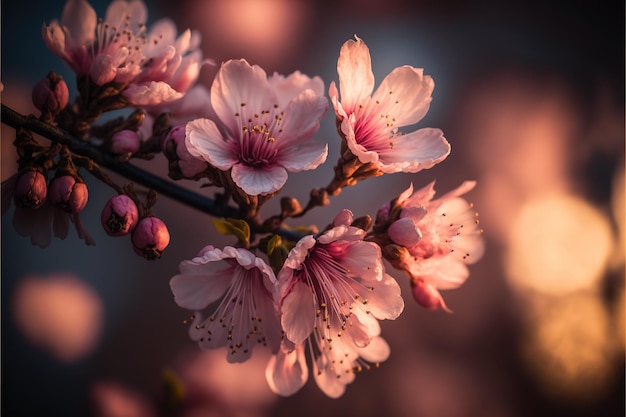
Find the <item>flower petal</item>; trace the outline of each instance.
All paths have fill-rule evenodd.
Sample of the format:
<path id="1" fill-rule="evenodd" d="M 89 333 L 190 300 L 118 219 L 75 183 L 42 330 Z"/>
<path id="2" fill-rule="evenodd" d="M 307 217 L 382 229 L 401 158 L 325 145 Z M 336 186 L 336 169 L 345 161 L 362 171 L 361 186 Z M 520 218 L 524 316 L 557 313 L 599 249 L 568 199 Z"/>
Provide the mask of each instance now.
<path id="1" fill-rule="evenodd" d="M 298 145 L 294 145 L 282 150 L 279 156 L 275 162 L 291 172 L 297 172 L 314 169 L 326 161 L 328 153 L 328 145 L 323 143 L 311 141 L 311 142 Z"/>
<path id="2" fill-rule="evenodd" d="M 175 90 L 168 84 L 166 82 L 158 81 L 160 82 L 152 81 L 147 85 L 130 86 L 123 91 L 124 96 L 128 99 L 130 104 L 134 106 L 156 106 L 176 100 L 184 96 L 182 93 Z"/>
<path id="3" fill-rule="evenodd" d="M 252 66 L 244 59 L 228 61 L 222 65 L 215 78 L 211 87 L 211 102 L 216 113 L 221 121 L 233 135 L 240 130 L 238 114 L 243 114 L 249 108 L 253 112 L 272 108 L 277 102 L 277 98 L 270 88 L 265 71 L 257 65 Z"/>
<path id="4" fill-rule="evenodd" d="M 250 167 L 239 163 L 232 167 L 231 175 L 234 182 L 248 195 L 264 195 L 273 193 L 280 190 L 287 180 L 288 176 L 287 172 L 284 168 L 279 166 L 256 168 Z"/>
<path id="5" fill-rule="evenodd" d="M 270 389 L 275 393 L 284 396 L 289 396 L 295 393 L 304 386 L 308 378 L 308 369 L 305 358 L 303 345 L 297 345 L 294 350 L 286 352 L 281 349 L 277 354 L 272 356 L 267 365 L 265 375 Z"/>
<path id="6" fill-rule="evenodd" d="M 355 40 L 349 40 L 342 45 L 337 65 L 337 69 L 339 78 L 339 87 L 341 94 L 341 103 L 345 112 L 349 114 L 353 112 L 358 104 L 369 98 L 373 90 L 375 81 L 371 66 L 371 59 L 368 47 L 361 39 L 355 36 Z"/>
<path id="7" fill-rule="evenodd" d="M 181 307 L 191 310 L 201 310 L 224 295 L 227 288 L 230 283 L 234 267 L 225 262 L 216 261 L 208 261 L 204 264 L 191 261 L 183 261 L 180 266 L 181 274 L 175 275 L 170 281 L 170 287 L 176 303 Z"/>
<path id="8" fill-rule="evenodd" d="M 63 9 L 61 20 L 61 24 L 67 28 L 74 44 L 78 46 L 89 43 L 95 39 L 95 30 L 97 22 L 97 16 L 95 11 L 91 5 L 85 0 L 68 0 Z"/>
<path id="9" fill-rule="evenodd" d="M 309 140 L 318 129 L 320 125 L 320 121 L 326 112 L 328 107 L 328 100 L 323 96 L 316 95 L 312 90 L 305 90 L 292 100 L 284 111 L 284 124 L 282 127 L 282 132 L 275 136 L 283 148 Z"/>
<path id="10" fill-rule="evenodd" d="M 282 312 L 281 321 L 282 327 L 285 332 L 285 337 L 296 344 L 303 343 L 309 336 L 313 330 L 315 319 L 315 305 L 314 296 L 310 288 L 302 282 L 297 282 L 282 302 Z"/>
<path id="11" fill-rule="evenodd" d="M 443 135 L 443 133 L 440 129 L 430 128 L 425 128 L 403 135 L 395 136 L 389 139 L 390 145 L 384 149 L 378 152 L 380 159 L 378 163 L 381 171 L 388 174 L 399 172 L 415 173 L 432 167 L 436 164 L 444 160 L 450 153 L 450 145 Z"/>
<path id="12" fill-rule="evenodd" d="M 232 145 L 224 139 L 217 126 L 212 120 L 206 119 L 197 119 L 186 124 L 186 130 L 185 145 L 192 156 L 203 158 L 212 165 L 222 170 L 228 170 L 239 161 L 233 155 L 237 152 Z"/>
<path id="13" fill-rule="evenodd" d="M 407 66 L 402 66 L 395 69 L 389 74 L 385 78 L 374 94 L 368 106 L 368 111 L 376 114 L 369 113 L 370 117 L 376 117 L 380 115 L 388 115 L 393 122 L 394 128 L 415 124 L 423 118 L 429 109 L 432 98 L 431 94 L 434 88 L 434 82 L 430 76 L 423 76 L 423 70 Z"/>
<path id="14" fill-rule="evenodd" d="M 323 96 L 324 92 L 324 82 L 320 77 L 316 76 L 312 78 L 304 74 L 299 71 L 295 71 L 286 77 L 275 72 L 272 76 L 268 77 L 268 81 L 270 85 L 275 92 L 278 98 L 278 105 L 282 108 L 286 107 L 289 102 L 303 91 L 309 89 L 313 91 L 318 96 Z"/>

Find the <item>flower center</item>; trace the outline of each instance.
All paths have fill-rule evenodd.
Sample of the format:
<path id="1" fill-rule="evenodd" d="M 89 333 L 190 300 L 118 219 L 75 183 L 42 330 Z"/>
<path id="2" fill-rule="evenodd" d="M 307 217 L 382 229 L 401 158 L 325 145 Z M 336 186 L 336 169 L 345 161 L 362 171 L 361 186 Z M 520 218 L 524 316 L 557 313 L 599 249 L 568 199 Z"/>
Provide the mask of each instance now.
<path id="1" fill-rule="evenodd" d="M 240 146 L 240 162 L 246 165 L 256 168 L 260 168 L 271 164 L 278 153 L 279 146 L 276 142 L 278 137 L 282 131 L 281 125 L 283 120 L 284 113 L 278 110 L 278 105 L 276 104 L 270 109 L 258 111 L 259 112 L 249 111 L 246 107 L 246 103 L 241 103 L 242 111 L 235 113 L 241 127 L 239 144 Z"/>

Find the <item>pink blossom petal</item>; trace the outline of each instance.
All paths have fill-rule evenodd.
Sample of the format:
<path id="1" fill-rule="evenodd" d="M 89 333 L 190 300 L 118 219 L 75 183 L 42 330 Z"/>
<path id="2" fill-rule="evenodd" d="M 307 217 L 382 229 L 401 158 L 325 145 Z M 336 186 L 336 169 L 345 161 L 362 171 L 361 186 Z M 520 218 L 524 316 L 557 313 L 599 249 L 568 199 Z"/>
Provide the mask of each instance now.
<path id="1" fill-rule="evenodd" d="M 380 157 L 379 166 L 384 173 L 406 172 L 415 173 L 424 169 L 427 169 L 444 160 L 450 154 L 450 145 L 443 135 L 442 130 L 431 128 L 425 128 L 403 135 L 399 135 L 389 139 L 393 144 L 378 152 Z"/>
<path id="2" fill-rule="evenodd" d="M 230 283 L 233 267 L 225 262 L 211 262 L 207 260 L 205 264 L 201 264 L 191 261 L 183 261 L 180 266 L 181 274 L 173 276 L 170 282 L 170 287 L 174 296 L 175 301 L 180 307 L 192 310 L 201 310 L 224 295 L 227 288 Z"/>
<path id="3" fill-rule="evenodd" d="M 282 150 L 276 163 L 281 165 L 290 172 L 298 172 L 308 170 L 312 170 L 316 168 L 321 164 L 325 162 L 328 154 L 328 145 L 318 142 L 312 142 L 303 143 L 299 145 L 293 145 Z"/>
<path id="4" fill-rule="evenodd" d="M 146 85 L 130 86 L 123 91 L 124 96 L 128 99 L 130 104 L 134 106 L 155 106 L 161 104 L 170 102 L 180 98 L 184 95 L 183 94 L 173 89 L 170 85 L 165 82 L 159 81 L 160 82 L 153 81 Z"/>
<path id="5" fill-rule="evenodd" d="M 252 112 L 270 109 L 276 104 L 277 99 L 269 85 L 265 71 L 257 65 L 252 66 L 244 59 L 228 61 L 222 65 L 215 78 L 211 87 L 211 102 L 216 114 L 232 134 L 240 130 L 238 114 L 242 114 L 249 108 Z"/>
<path id="6" fill-rule="evenodd" d="M 383 266 L 380 247 L 373 243 L 369 242 L 357 241 L 347 247 L 342 258 L 342 262 L 351 275 L 359 278 L 364 281 L 380 281 L 383 277 Z"/>
<path id="7" fill-rule="evenodd" d="M 381 337 L 378 336 L 373 338 L 367 346 L 359 350 L 359 355 L 364 359 L 369 362 L 374 363 L 379 363 L 385 361 L 389 358 L 390 354 L 390 348 L 387 342 Z"/>
<path id="8" fill-rule="evenodd" d="M 422 239 L 422 233 L 411 218 L 401 218 L 392 223 L 388 229 L 387 233 L 388 233 L 390 239 L 396 244 L 407 247 L 413 247 Z"/>
<path id="9" fill-rule="evenodd" d="M 105 84 L 110 82 L 115 79 L 117 72 L 117 66 L 113 66 L 112 58 L 108 55 L 98 55 L 94 60 L 91 66 L 90 73 L 91 78 L 96 85 L 101 86 Z"/>
<path id="10" fill-rule="evenodd" d="M 287 180 L 288 176 L 287 172 L 283 167 L 278 166 L 258 168 L 254 168 L 241 164 L 237 164 L 232 167 L 231 175 L 234 182 L 248 195 L 264 195 L 273 193 L 280 190 Z"/>
<path id="11" fill-rule="evenodd" d="M 68 0 L 64 7 L 61 20 L 61 24 L 67 28 L 75 45 L 82 45 L 91 42 L 95 37 L 95 30 L 97 22 L 97 16 L 95 11 L 87 1 L 83 0 Z"/>
<path id="12" fill-rule="evenodd" d="M 404 308 L 404 301 L 401 295 L 401 289 L 396 280 L 390 275 L 385 273 L 383 278 L 378 282 L 368 283 L 369 287 L 372 288 L 371 292 L 372 296 L 368 296 L 368 303 L 364 306 L 374 318 L 381 320 L 394 320 L 401 314 Z"/>
<path id="13" fill-rule="evenodd" d="M 431 95 L 435 85 L 431 77 L 422 75 L 422 71 L 409 66 L 402 66 L 395 69 L 389 74 L 385 78 L 374 94 L 367 107 L 371 117 L 383 114 L 393 119 L 393 128 L 416 124 L 424 117 L 428 110 L 432 99 Z"/>
<path id="14" fill-rule="evenodd" d="M 333 220 L 333 225 L 334 227 L 341 226 L 350 226 L 352 223 L 354 219 L 353 213 L 348 209 L 342 209 Z"/>
<path id="15" fill-rule="evenodd" d="M 147 9 L 142 0 L 135 1 L 115 0 L 108 6 L 106 13 L 105 21 L 110 24 L 119 28 L 126 27 L 133 32 L 136 33 L 143 29 L 139 26 L 147 23 Z"/>
<path id="16" fill-rule="evenodd" d="M 292 395 L 302 388 L 308 379 L 308 369 L 306 362 L 303 345 L 296 345 L 295 350 L 287 351 L 280 350 L 277 354 L 271 357 L 267 365 L 265 375 L 269 386 L 272 391 L 278 395 L 287 396 Z"/>
<path id="17" fill-rule="evenodd" d="M 340 54 L 337 65 L 337 69 L 339 78 L 339 87 L 341 94 L 341 101 L 343 108 L 348 114 L 354 112 L 358 104 L 369 98 L 373 90 L 375 81 L 371 66 L 371 61 L 369 49 L 361 39 L 355 36 L 355 40 L 349 40 L 341 46 Z"/>
<path id="18" fill-rule="evenodd" d="M 66 51 L 65 44 L 66 46 L 66 38 L 65 33 L 57 21 L 53 21 L 48 27 L 44 22 L 41 29 L 42 37 L 47 48 L 55 54 L 68 62 L 71 62 L 70 58 Z M 73 64 L 71 68 L 74 68 Z"/>
<path id="19" fill-rule="evenodd" d="M 224 139 L 217 126 L 212 120 L 206 119 L 197 119 L 186 124 L 186 133 L 185 144 L 189 153 L 193 156 L 202 158 L 214 166 L 222 170 L 228 170 L 239 161 L 234 156 L 236 150 Z"/>
<path id="20" fill-rule="evenodd" d="M 316 76 L 312 78 L 304 74 L 299 71 L 295 71 L 286 77 L 276 72 L 268 78 L 268 81 L 278 98 L 278 105 L 282 108 L 286 107 L 289 102 L 303 91 L 309 89 L 313 91 L 318 96 L 323 96 L 324 92 L 324 83 L 320 77 Z"/>
<path id="21" fill-rule="evenodd" d="M 303 343 L 309 336 L 313 330 L 315 319 L 315 308 L 314 295 L 309 287 L 303 283 L 297 282 L 292 288 L 290 293 L 283 299 L 281 322 L 286 338 L 296 344 Z"/>
<path id="22" fill-rule="evenodd" d="M 288 106 L 284 111 L 284 124 L 282 128 L 282 133 L 275 135 L 282 146 L 287 147 L 310 139 L 313 134 L 319 129 L 319 123 L 326 112 L 328 107 L 328 100 L 323 96 L 316 95 L 312 90 L 305 90 L 291 100 Z"/>
<path id="23" fill-rule="evenodd" d="M 441 307 L 445 311 L 450 313 L 452 312 L 446 305 L 439 291 L 433 286 L 419 279 L 411 283 L 412 294 L 417 303 L 423 307 L 430 310 L 436 310 Z"/>
<path id="24" fill-rule="evenodd" d="M 344 374 L 332 372 L 325 356 L 322 355 L 317 358 L 314 364 L 314 371 L 313 373 L 316 383 L 322 392 L 329 397 L 335 399 L 341 397 L 345 392 L 346 388 L 346 384 L 352 382 L 344 379 L 354 379 L 354 374 L 352 373 Z"/>

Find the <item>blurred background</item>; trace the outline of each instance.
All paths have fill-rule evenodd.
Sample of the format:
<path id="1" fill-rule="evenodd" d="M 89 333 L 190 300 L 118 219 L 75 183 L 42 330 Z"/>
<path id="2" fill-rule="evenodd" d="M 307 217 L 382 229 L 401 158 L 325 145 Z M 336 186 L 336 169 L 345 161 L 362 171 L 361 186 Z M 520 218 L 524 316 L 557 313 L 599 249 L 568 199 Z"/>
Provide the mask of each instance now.
<path id="1" fill-rule="evenodd" d="M 187 312 L 175 305 L 168 284 L 182 260 L 192 258 L 203 245 L 231 243 L 216 234 L 208 216 L 162 196 L 154 211 L 169 227 L 173 241 L 161 260 L 149 263 L 133 253 L 129 238 L 109 238 L 100 227 L 100 211 L 113 192 L 86 173 L 91 198 L 81 217 L 97 245 L 87 248 L 71 229 L 67 240 L 54 240 L 46 250 L 32 245 L 12 229 L 12 209 L 2 219 L 1 365 L 3 414 L 9 416 L 153 416 L 168 408 L 167 398 L 180 389 L 187 402 L 186 416 L 388 416 L 427 417 L 624 416 L 624 357 L 624 3 L 612 1 L 563 6 L 542 2 L 370 0 L 195 0 L 183 1 L 147 0 L 150 23 L 169 15 L 181 31 L 188 27 L 201 31 L 204 54 L 218 62 L 242 57 L 272 73 L 302 72 L 321 76 L 327 85 L 337 80 L 336 62 L 341 45 L 356 33 L 369 45 L 377 83 L 395 67 L 406 64 L 423 68 L 436 82 L 431 109 L 418 127 L 440 127 L 453 147 L 449 158 L 429 171 L 369 179 L 333 198 L 331 206 L 314 210 L 302 222 L 324 226 L 341 208 L 350 208 L 356 216 L 371 214 L 413 182 L 419 188 L 436 178 L 438 193 L 444 193 L 467 179 L 477 179 L 478 187 L 467 196 L 479 213 L 488 249 L 481 261 L 471 267 L 471 278 L 459 289 L 442 293 L 453 313 L 425 311 L 407 298 L 405 312 L 395 321 L 382 323 L 383 335 L 391 345 L 392 355 L 380 368 L 359 375 L 339 400 L 327 399 L 311 381 L 291 398 L 276 397 L 266 386 L 263 373 L 268 354 L 258 351 L 246 365 L 227 365 L 224 352 L 200 352 L 187 335 Z M 61 16 L 63 1 L 1 2 L 2 103 L 22 113 L 34 112 L 30 99 L 32 85 L 54 69 L 72 85 L 72 73 L 42 44 L 41 25 Z M 340 149 L 331 109 L 315 138 L 329 143 L 329 160 L 316 171 L 291 175 L 283 193 L 305 201 L 311 188 L 327 185 Z M 14 130 L 2 124 L 2 181 L 15 173 Z M 164 158 L 142 166 L 166 177 L 167 164 Z M 204 68 L 200 82 L 209 87 L 216 68 Z M 91 2 L 102 17 L 109 1 Z M 405 295 L 409 293 L 408 283 L 396 273 Z M 267 214 L 277 212 L 277 201 L 266 206 Z M 180 184 L 201 192 L 197 183 L 189 181 Z"/>

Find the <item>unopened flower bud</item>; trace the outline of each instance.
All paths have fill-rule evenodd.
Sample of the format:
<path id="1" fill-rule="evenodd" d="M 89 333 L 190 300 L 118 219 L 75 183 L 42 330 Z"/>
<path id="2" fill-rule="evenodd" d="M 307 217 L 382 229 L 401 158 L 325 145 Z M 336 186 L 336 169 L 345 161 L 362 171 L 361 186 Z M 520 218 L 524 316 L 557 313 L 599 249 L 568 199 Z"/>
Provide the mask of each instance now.
<path id="1" fill-rule="evenodd" d="M 388 223 L 391 208 L 389 203 L 387 203 L 380 207 L 377 212 L 375 222 L 376 225 L 383 225 L 387 223 Z"/>
<path id="2" fill-rule="evenodd" d="M 409 248 L 414 246 L 422 239 L 422 232 L 415 224 L 411 218 L 403 218 L 393 222 L 389 227 L 387 232 L 389 237 L 394 243 Z"/>
<path id="3" fill-rule="evenodd" d="M 163 139 L 161 143 L 161 147 L 165 155 L 170 162 L 177 162 L 177 167 L 181 174 L 186 178 L 192 178 L 207 169 L 207 164 L 204 160 L 190 154 L 185 143 L 185 123 L 172 128 Z"/>
<path id="4" fill-rule="evenodd" d="M 110 149 L 112 153 L 117 154 L 121 154 L 130 153 L 134 154 L 138 152 L 140 148 L 141 144 L 141 140 L 139 136 L 136 131 L 130 130 L 122 130 L 117 132 L 112 136 L 110 144 Z"/>
<path id="5" fill-rule="evenodd" d="M 351 226 L 359 228 L 365 231 L 366 231 L 370 228 L 372 224 L 372 220 L 371 216 L 367 215 L 359 217 L 352 222 Z"/>
<path id="6" fill-rule="evenodd" d="M 47 184 L 46 177 L 39 171 L 31 169 L 22 173 L 17 180 L 14 196 L 15 205 L 21 208 L 30 208 L 34 209 L 40 207 L 47 197 Z"/>
<path id="7" fill-rule="evenodd" d="M 303 210 L 298 200 L 292 197 L 284 197 L 280 199 L 281 210 L 282 214 L 286 217 L 287 216 L 293 216 L 298 214 Z"/>
<path id="8" fill-rule="evenodd" d="M 452 312 L 446 305 L 440 293 L 436 288 L 420 279 L 415 279 L 411 281 L 411 290 L 413 297 L 418 304 L 427 309 L 434 310 L 441 308 L 447 312 L 451 313 Z"/>
<path id="9" fill-rule="evenodd" d="M 73 214 L 80 212 L 86 206 L 88 199 L 88 190 L 86 184 L 78 178 L 71 175 L 61 175 L 52 180 L 49 187 L 49 197 L 52 203 L 56 205 L 68 213 Z"/>
<path id="10" fill-rule="evenodd" d="M 141 219 L 133 231 L 131 237 L 134 251 L 139 255 L 149 260 L 154 260 L 160 258 L 163 252 L 170 242 L 170 234 L 164 222 L 158 218 L 150 216 Z"/>
<path id="11" fill-rule="evenodd" d="M 123 236 L 133 231 L 137 224 L 139 219 L 139 214 L 137 206 L 133 200 L 128 195 L 120 194 L 109 199 L 102 211 L 101 216 L 101 223 L 106 233 L 111 236 Z"/>
<path id="12" fill-rule="evenodd" d="M 53 72 L 50 72 L 47 77 L 38 82 L 33 89 L 32 94 L 32 101 L 36 108 L 43 112 L 48 112 L 53 115 L 58 114 L 62 109 L 66 107 L 69 101 L 69 91 L 66 83 L 60 76 Z"/>

